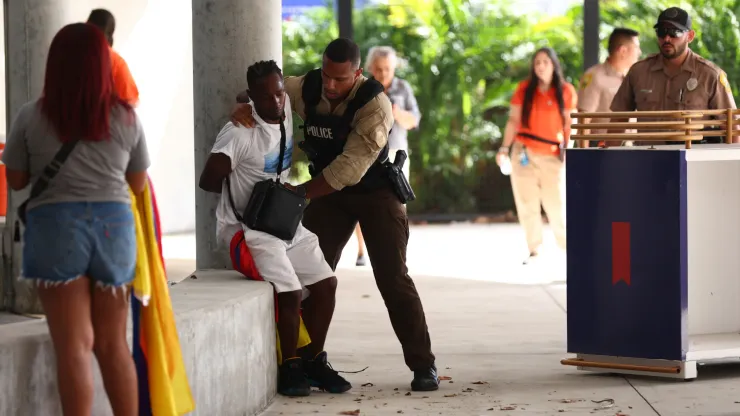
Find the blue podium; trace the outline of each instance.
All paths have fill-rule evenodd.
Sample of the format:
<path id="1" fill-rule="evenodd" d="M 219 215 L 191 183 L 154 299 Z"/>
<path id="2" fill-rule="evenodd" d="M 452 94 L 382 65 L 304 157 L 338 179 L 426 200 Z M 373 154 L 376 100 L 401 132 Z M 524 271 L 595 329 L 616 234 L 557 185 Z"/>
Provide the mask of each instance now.
<path id="1" fill-rule="evenodd" d="M 567 266 L 567 349 L 575 357 L 562 360 L 562 364 L 575 366 L 581 370 L 634 374 L 646 374 L 685 379 L 696 378 L 698 362 L 740 358 L 740 145 L 718 145 L 695 145 L 689 150 L 683 146 L 629 147 L 606 149 L 568 149 L 566 159 Z"/>

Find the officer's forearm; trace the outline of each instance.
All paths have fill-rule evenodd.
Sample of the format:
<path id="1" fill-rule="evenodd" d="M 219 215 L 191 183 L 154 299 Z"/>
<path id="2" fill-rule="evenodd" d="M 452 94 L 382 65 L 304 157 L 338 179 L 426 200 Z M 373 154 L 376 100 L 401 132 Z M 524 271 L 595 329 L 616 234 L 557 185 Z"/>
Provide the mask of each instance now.
<path id="1" fill-rule="evenodd" d="M 318 175 L 304 184 L 306 191 L 306 199 L 313 199 L 330 194 L 337 191 L 333 188 L 332 188 L 326 180 L 323 173 Z"/>

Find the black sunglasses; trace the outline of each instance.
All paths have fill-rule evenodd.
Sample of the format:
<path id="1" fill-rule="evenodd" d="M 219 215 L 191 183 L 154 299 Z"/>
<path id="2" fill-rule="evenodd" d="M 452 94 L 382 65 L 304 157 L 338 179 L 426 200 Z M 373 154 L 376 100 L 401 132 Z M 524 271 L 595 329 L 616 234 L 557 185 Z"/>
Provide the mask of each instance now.
<path id="1" fill-rule="evenodd" d="M 663 38 L 667 35 L 671 37 L 672 38 L 678 38 L 683 36 L 687 31 L 675 28 L 657 28 L 656 31 L 657 36 L 662 39 Z"/>

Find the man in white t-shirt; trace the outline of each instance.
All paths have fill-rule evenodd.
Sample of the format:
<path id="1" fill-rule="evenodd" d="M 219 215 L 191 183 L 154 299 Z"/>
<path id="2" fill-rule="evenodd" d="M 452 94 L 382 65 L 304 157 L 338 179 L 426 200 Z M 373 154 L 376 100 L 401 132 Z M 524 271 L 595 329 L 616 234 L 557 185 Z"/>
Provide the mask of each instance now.
<path id="1" fill-rule="evenodd" d="M 280 366 L 278 392 L 290 396 L 308 396 L 312 386 L 334 393 L 341 393 L 349 390 L 352 386 L 330 367 L 323 348 L 334 309 L 337 280 L 322 253 L 317 236 L 300 225 L 291 241 L 282 240 L 269 234 L 250 229 L 236 218 L 230 203 L 226 179 L 229 179 L 235 209 L 240 213 L 244 211 L 256 182 L 277 178 L 281 140 L 281 122 L 286 133 L 286 143 L 280 177 L 283 182 L 288 182 L 293 150 L 293 125 L 291 109 L 285 93 L 282 72 L 274 61 L 261 61 L 249 67 L 247 77 L 256 128 L 236 127 L 230 121 L 221 130 L 200 178 L 200 187 L 208 192 L 222 193 L 217 210 L 217 235 L 220 242 L 230 247 L 231 258 L 235 268 L 250 278 L 270 282 L 277 293 L 278 331 L 283 362 Z M 312 342 L 301 351 L 303 357 L 299 357 L 297 349 L 301 308 L 303 320 Z M 310 294 L 302 303 L 304 290 Z"/>

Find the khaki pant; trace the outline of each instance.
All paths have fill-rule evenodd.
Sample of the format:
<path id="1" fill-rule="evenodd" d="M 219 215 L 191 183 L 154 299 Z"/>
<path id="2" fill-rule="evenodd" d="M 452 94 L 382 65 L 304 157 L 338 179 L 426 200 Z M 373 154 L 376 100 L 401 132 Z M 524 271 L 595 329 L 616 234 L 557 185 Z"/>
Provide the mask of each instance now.
<path id="1" fill-rule="evenodd" d="M 539 248 L 543 241 L 541 207 L 543 207 L 555 236 L 557 244 L 562 249 L 566 249 L 566 237 L 564 203 L 564 163 L 555 156 L 540 154 L 527 150 L 527 155 L 529 162 L 527 166 L 522 166 L 520 160 L 523 147 L 521 143 L 515 143 L 512 150 L 511 160 L 512 164 L 511 183 L 519 220 L 525 231 L 527 243 L 530 253 L 537 253 Z"/>

